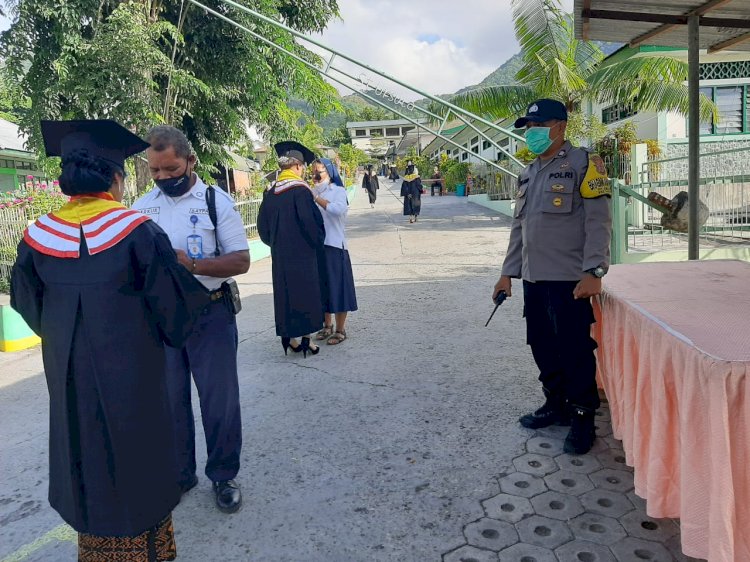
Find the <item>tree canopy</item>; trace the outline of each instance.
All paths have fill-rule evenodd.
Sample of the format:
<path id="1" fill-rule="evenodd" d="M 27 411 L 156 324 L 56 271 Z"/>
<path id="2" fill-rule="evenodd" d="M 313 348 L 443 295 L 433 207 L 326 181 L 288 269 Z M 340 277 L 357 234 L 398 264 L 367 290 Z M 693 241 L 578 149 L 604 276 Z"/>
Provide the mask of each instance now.
<path id="1" fill-rule="evenodd" d="M 243 31 L 183 0 L 12 0 L 8 3 L 12 26 L 0 36 L 0 54 L 4 61 L 9 90 L 25 95 L 31 106 L 18 117 L 20 128 L 30 136 L 31 148 L 43 154 L 39 125 L 40 119 L 112 118 L 142 135 L 154 124 L 167 123 L 182 129 L 192 142 L 204 166 L 231 160 L 224 149 L 247 141 L 247 125 L 256 124 L 273 139 L 290 131 L 286 102 L 292 96 L 304 99 L 321 115 L 336 107 L 338 95 L 315 71 L 268 46 Z M 337 0 L 254 0 L 253 8 L 302 32 L 319 32 L 338 14 Z M 216 0 L 204 0 L 205 4 L 309 61 L 319 63 L 317 55 L 298 44 L 290 34 Z"/>
<path id="2" fill-rule="evenodd" d="M 621 61 L 607 61 L 603 52 L 595 42 L 576 40 L 570 17 L 562 11 L 559 0 L 512 0 L 516 36 L 520 45 L 523 64 L 516 74 L 517 84 L 481 87 L 457 96 L 451 101 L 469 110 L 498 119 L 521 114 L 532 101 L 542 98 L 556 99 L 564 103 L 570 112 L 577 110 L 586 98 L 603 103 L 621 104 L 635 111 L 675 111 L 688 114 L 687 63 L 665 56 L 632 57 Z M 716 108 L 710 100 L 701 96 L 701 117 L 708 120 L 715 116 Z"/>

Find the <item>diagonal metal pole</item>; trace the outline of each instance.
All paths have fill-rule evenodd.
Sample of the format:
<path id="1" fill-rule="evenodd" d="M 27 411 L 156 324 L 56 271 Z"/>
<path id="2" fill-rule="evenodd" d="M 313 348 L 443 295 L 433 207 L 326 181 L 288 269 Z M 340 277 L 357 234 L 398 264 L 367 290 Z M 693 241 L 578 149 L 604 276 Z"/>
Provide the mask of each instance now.
<path id="1" fill-rule="evenodd" d="M 298 55 L 274 43 L 268 39 L 226 16 L 195 0 L 188 0 L 193 4 L 205 10 L 209 13 L 246 32 L 261 41 L 269 45 L 286 54 L 295 60 L 319 72 L 332 80 L 353 91 L 357 91 L 352 86 L 333 76 L 327 73 L 322 69 L 311 63 L 305 60 Z M 461 150 L 468 153 L 468 150 L 451 139 L 419 123 L 412 118 L 390 107 L 376 98 L 364 92 L 357 92 L 362 96 L 371 101 L 377 105 L 389 110 L 418 127 L 422 128 Z M 471 153 L 471 155 L 517 179 L 517 174 L 516 174 L 494 162 L 477 154 Z"/>
<path id="2" fill-rule="evenodd" d="M 265 15 L 232 0 L 220 0 L 224 3 L 232 6 L 286 31 L 297 37 L 313 44 L 329 52 L 337 54 L 338 56 L 393 82 L 407 89 L 453 110 L 457 115 L 462 114 L 470 119 L 474 119 L 493 129 L 523 142 L 526 140 L 512 131 L 499 126 L 489 121 L 447 101 L 420 90 L 403 82 L 398 79 L 360 62 L 355 59 L 337 51 L 316 40 L 309 37 Z"/>

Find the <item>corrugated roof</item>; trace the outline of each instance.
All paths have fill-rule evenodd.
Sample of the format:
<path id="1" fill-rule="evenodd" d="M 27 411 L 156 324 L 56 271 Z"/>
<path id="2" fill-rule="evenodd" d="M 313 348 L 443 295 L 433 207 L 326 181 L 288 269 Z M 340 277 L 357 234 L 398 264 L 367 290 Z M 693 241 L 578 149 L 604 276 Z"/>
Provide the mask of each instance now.
<path id="1" fill-rule="evenodd" d="M 700 47 L 710 52 L 718 50 L 750 51 L 750 0 L 660 0 L 656 3 L 652 0 L 574 0 L 575 36 L 581 39 L 687 48 L 688 41 L 687 16 L 694 12 L 701 16 Z"/>
<path id="2" fill-rule="evenodd" d="M 4 149 L 15 150 L 30 153 L 25 147 L 26 137 L 21 134 L 17 125 L 3 119 L 0 119 L 0 149 Z"/>

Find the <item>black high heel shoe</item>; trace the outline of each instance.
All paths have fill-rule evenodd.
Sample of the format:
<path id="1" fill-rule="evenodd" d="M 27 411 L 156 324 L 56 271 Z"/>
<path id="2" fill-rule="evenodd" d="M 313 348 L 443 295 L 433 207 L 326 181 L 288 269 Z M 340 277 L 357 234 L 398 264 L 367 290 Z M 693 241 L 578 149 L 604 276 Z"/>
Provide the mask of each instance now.
<path id="1" fill-rule="evenodd" d="M 298 353 L 302 351 L 302 345 L 295 346 L 291 345 L 291 337 L 281 337 L 281 342 L 286 356 L 288 354 L 288 350 L 290 347 L 293 352 Z"/>
<path id="2" fill-rule="evenodd" d="M 320 351 L 320 347 L 318 346 L 313 349 L 310 345 L 310 337 L 304 337 L 301 339 L 301 343 L 298 349 L 302 351 L 304 357 L 306 358 L 308 350 L 312 355 L 317 355 Z"/>

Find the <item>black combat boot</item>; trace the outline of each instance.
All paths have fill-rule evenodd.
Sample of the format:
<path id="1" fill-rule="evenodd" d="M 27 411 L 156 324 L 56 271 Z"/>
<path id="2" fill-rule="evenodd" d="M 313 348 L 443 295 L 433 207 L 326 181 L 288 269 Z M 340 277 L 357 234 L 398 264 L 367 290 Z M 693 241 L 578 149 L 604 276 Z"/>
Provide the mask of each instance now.
<path id="1" fill-rule="evenodd" d="M 585 454 L 592 448 L 595 438 L 595 410 L 584 408 L 576 406 L 571 406 L 571 428 L 564 442 L 564 452 L 570 454 Z"/>
<path id="2" fill-rule="evenodd" d="M 542 428 L 555 424 L 565 426 L 570 425 L 570 416 L 565 399 L 554 395 L 546 388 L 542 390 L 547 398 L 543 406 L 534 412 L 520 417 L 518 422 L 524 427 L 534 429 Z"/>

